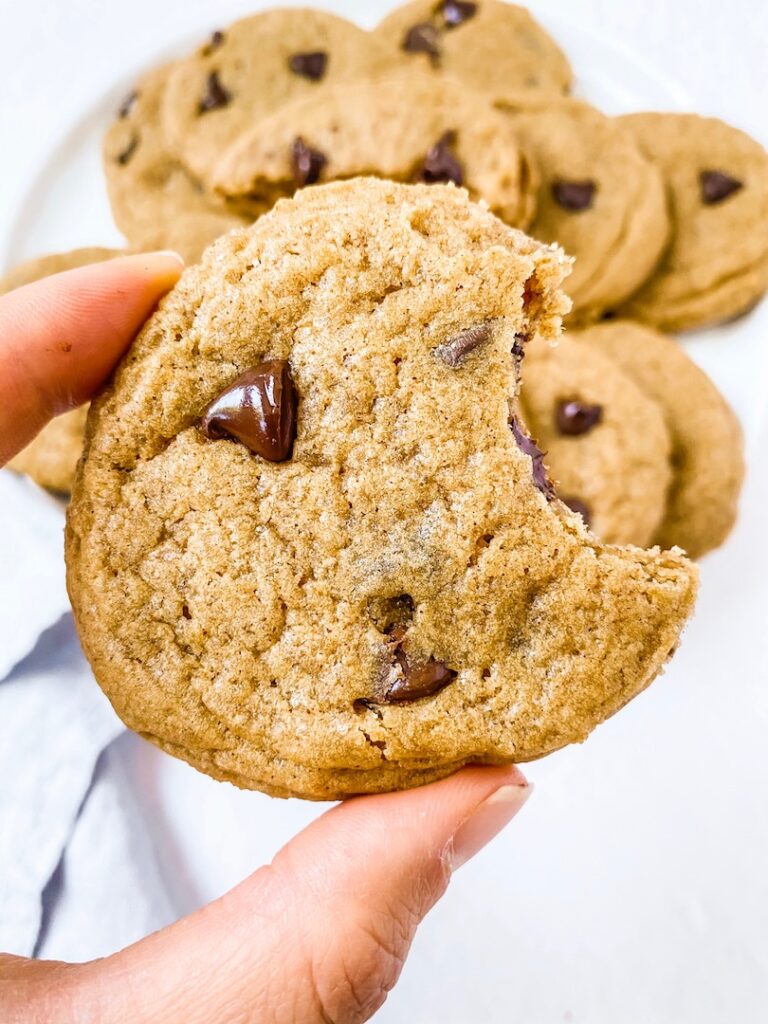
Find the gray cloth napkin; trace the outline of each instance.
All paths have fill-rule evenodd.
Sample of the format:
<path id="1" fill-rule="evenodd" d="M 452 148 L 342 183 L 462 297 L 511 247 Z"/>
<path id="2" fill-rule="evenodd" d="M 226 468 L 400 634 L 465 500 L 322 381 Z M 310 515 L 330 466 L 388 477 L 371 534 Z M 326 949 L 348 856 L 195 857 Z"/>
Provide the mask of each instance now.
<path id="1" fill-rule="evenodd" d="M 3 470 L 0 483 L 0 950 L 19 954 L 83 958 L 110 953 L 175 918 L 157 870 L 152 843 L 114 741 L 125 733 L 122 724 L 97 686 L 80 649 L 66 596 L 62 548 L 63 506 L 30 483 Z"/>

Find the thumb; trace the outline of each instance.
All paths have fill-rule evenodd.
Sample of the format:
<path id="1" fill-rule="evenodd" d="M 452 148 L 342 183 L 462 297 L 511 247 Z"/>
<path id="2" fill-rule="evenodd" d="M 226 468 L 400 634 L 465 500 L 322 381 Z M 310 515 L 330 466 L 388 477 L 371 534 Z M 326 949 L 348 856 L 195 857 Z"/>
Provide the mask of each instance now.
<path id="1" fill-rule="evenodd" d="M 121 257 L 55 275 L 20 288 L 0 298 L 0 465 L 26 445 L 51 417 L 87 401 L 102 384 L 162 295 L 175 283 L 182 270 L 181 258 L 171 252 Z"/>
<path id="2" fill-rule="evenodd" d="M 199 912 L 105 960 L 84 966 L 78 987 L 90 1010 L 82 1018 L 110 1022 L 129 1020 L 179 1024 L 326 1022 L 349 1024 L 365 1021 L 380 1007 L 399 975 L 419 922 L 445 891 L 452 872 L 485 845 L 518 811 L 530 793 L 524 778 L 516 768 L 469 768 L 444 781 L 413 791 L 352 799 L 326 813 L 289 843 L 269 865 Z"/>

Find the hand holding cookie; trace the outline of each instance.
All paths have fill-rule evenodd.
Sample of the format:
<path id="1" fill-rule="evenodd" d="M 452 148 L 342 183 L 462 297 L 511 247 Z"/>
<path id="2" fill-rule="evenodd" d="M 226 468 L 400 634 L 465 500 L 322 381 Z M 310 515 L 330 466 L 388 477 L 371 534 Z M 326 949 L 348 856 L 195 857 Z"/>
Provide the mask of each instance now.
<path id="1" fill-rule="evenodd" d="M 530 791 L 518 768 L 472 768 L 421 790 L 351 801 L 326 814 L 282 850 L 270 866 L 261 869 L 216 903 L 110 958 L 87 964 L 69 965 L 0 955 L 0 999 L 4 1020 L 98 1020 L 103 1024 L 120 1024 L 127 1019 L 174 1023 L 249 1018 L 261 1021 L 302 1020 L 364 1021 L 376 1011 L 397 979 L 419 921 L 446 890 L 451 874 L 491 839 L 521 808 Z M 178 277 L 182 264 L 172 253 L 119 258 L 58 274 L 0 299 L 0 460 L 19 450 L 50 417 L 90 398 L 125 351 L 144 319 Z M 328 947 L 327 922 L 335 921 L 332 949 Z"/>

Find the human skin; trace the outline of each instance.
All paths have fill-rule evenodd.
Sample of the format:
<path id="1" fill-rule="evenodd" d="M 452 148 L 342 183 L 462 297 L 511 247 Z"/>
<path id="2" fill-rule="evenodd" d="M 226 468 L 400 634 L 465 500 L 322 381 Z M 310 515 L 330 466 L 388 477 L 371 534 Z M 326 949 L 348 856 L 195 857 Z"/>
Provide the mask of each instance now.
<path id="1" fill-rule="evenodd" d="M 37 961 L 0 953 L 0 1017 L 5 1024 L 123 1024 L 126 1020 L 159 1024 L 273 1024 L 328 1022 L 354 1024 L 370 1019 L 396 983 L 420 921 L 445 892 L 453 872 L 486 845 L 521 808 L 531 791 L 517 767 L 468 768 L 448 779 L 416 790 L 350 799 L 322 815 L 284 847 L 269 865 L 258 869 L 229 893 L 188 917 L 109 957 L 83 964 Z M 176 282 L 183 265 L 174 253 L 123 257 L 49 277 L 0 298 L 0 466 L 25 446 L 50 418 L 93 398 L 162 295 Z"/>

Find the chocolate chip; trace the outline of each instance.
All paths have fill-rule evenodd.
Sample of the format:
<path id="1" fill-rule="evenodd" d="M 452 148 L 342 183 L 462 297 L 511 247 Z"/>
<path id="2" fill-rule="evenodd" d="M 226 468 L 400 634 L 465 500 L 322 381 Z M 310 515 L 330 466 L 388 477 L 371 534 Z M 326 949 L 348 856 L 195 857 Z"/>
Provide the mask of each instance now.
<path id="1" fill-rule="evenodd" d="M 439 183 L 452 182 L 458 186 L 463 184 L 463 167 L 451 151 L 451 147 L 456 144 L 456 132 L 448 131 L 429 150 L 424 161 L 420 174 L 421 180 L 426 183 Z"/>
<path id="2" fill-rule="evenodd" d="M 591 510 L 588 505 L 578 498 L 565 497 L 561 499 L 565 505 L 573 511 L 581 516 L 587 528 L 591 526 L 592 518 Z"/>
<path id="3" fill-rule="evenodd" d="M 136 103 L 139 97 L 139 91 L 133 90 L 124 98 L 118 110 L 117 116 L 121 119 L 128 117 Z"/>
<path id="4" fill-rule="evenodd" d="M 125 148 L 116 156 L 116 161 L 119 165 L 124 166 L 128 163 L 134 154 L 139 144 L 139 135 L 134 135 L 129 141 Z"/>
<path id="5" fill-rule="evenodd" d="M 557 181 L 552 184 L 551 191 L 554 199 L 562 208 L 571 212 L 579 212 L 589 209 L 592 205 L 596 189 L 596 184 L 592 181 L 569 182 L 565 181 Z"/>
<path id="6" fill-rule="evenodd" d="M 459 26 L 476 15 L 477 11 L 477 3 L 471 2 L 465 2 L 465 0 L 445 0 L 440 6 L 443 19 L 447 28 L 453 28 Z"/>
<path id="7" fill-rule="evenodd" d="M 252 451 L 270 462 L 282 462 L 290 457 L 296 433 L 298 398 L 288 362 L 284 360 L 267 360 L 246 371 L 208 405 L 201 418 L 200 429 L 208 439 L 218 440 L 228 437 L 238 440 Z"/>
<path id="8" fill-rule="evenodd" d="M 399 623 L 389 632 L 389 640 L 394 645 L 393 654 L 394 661 L 399 671 L 394 679 L 390 678 L 380 701 L 382 703 L 395 703 L 412 701 L 436 693 L 447 685 L 456 677 L 457 673 L 451 670 L 443 663 L 431 657 L 425 660 L 412 660 L 405 652 L 402 645 L 406 632 L 406 627 Z"/>
<path id="9" fill-rule="evenodd" d="M 557 429 L 561 435 L 576 436 L 586 434 L 601 422 L 603 414 L 603 407 L 598 404 L 591 405 L 575 399 L 558 401 L 555 417 Z"/>
<path id="10" fill-rule="evenodd" d="M 318 181 L 321 173 L 327 162 L 327 157 L 320 151 L 307 146 L 302 138 L 298 137 L 293 142 L 291 152 L 291 165 L 295 181 L 301 187 L 314 184 Z"/>
<path id="11" fill-rule="evenodd" d="M 481 323 L 462 330 L 434 350 L 437 357 L 446 365 L 452 368 L 456 368 L 462 363 L 465 356 L 469 353 L 485 344 L 490 338 L 493 330 L 489 323 Z"/>
<path id="12" fill-rule="evenodd" d="M 209 75 L 207 81 L 206 90 L 198 105 L 198 113 L 201 114 L 226 107 L 231 102 L 232 96 L 221 84 L 218 73 L 215 69 Z"/>
<path id="13" fill-rule="evenodd" d="M 744 183 L 723 172 L 715 170 L 700 171 L 699 179 L 702 202 L 707 205 L 717 204 L 743 188 Z"/>
<path id="14" fill-rule="evenodd" d="M 532 472 L 534 484 L 541 493 L 550 501 L 556 496 L 554 488 L 548 476 L 544 461 L 544 453 L 540 450 L 535 442 L 521 427 L 516 417 L 511 416 L 509 423 L 513 436 L 520 450 L 532 459 Z"/>
<path id="15" fill-rule="evenodd" d="M 318 81 L 322 79 L 326 72 L 328 60 L 328 53 L 321 51 L 313 51 L 293 54 L 288 61 L 291 71 L 295 74 L 313 81 Z"/>
<path id="16" fill-rule="evenodd" d="M 219 30 L 215 30 L 212 34 L 208 42 L 203 48 L 202 52 L 204 56 L 207 56 L 219 49 L 224 42 L 225 36 L 223 32 Z"/>
<path id="17" fill-rule="evenodd" d="M 528 342 L 528 336 L 518 332 L 515 336 L 514 342 L 511 351 L 517 367 L 519 369 L 522 363 L 525 353 L 524 345 Z"/>
<path id="18" fill-rule="evenodd" d="M 439 43 L 439 31 L 431 22 L 424 22 L 413 25 L 405 34 L 401 47 L 406 53 L 424 53 L 428 55 L 434 66 L 438 63 L 440 54 Z"/>
<path id="19" fill-rule="evenodd" d="M 445 664 L 431 657 L 427 661 L 412 663 L 406 656 L 404 652 L 400 651 L 397 660 L 403 675 L 398 675 L 391 684 L 382 699 L 383 703 L 397 703 L 414 701 L 439 692 L 456 678 L 457 673 L 448 668 Z"/>

